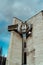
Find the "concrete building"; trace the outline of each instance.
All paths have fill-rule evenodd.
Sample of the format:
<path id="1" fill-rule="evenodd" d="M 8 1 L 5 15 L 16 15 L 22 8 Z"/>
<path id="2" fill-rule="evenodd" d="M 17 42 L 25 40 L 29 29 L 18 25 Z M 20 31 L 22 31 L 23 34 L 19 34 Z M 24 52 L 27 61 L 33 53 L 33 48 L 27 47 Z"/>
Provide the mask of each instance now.
<path id="1" fill-rule="evenodd" d="M 5 65 L 6 63 L 6 57 L 2 56 L 2 47 L 0 47 L 0 65 Z"/>
<path id="2" fill-rule="evenodd" d="M 11 36 L 9 48 L 8 55 L 6 63 L 6 65 L 43 65 L 43 11 L 40 12 L 29 19 L 24 23 L 22 23 L 22 21 L 17 18 L 14 18 L 13 21 L 13 25 L 15 25 L 17 26 L 11 26 L 9 27 L 9 31 L 11 31 Z M 26 45 L 24 47 L 26 48 L 23 48 L 23 42 L 25 44 L 26 42 Z M 23 52 L 23 49 L 25 49 L 26 54 Z M 24 34 L 24 30 L 26 34 L 25 36 Z M 23 31 L 20 30 L 23 29 Z M 22 25 L 22 29 L 21 27 Z M 22 34 L 23 32 L 23 36 Z M 24 53 L 24 55 L 22 54 Z M 18 24 L 18 27 L 17 25 Z M 10 28 L 11 28 L 11 29 L 10 30 Z M 25 64 L 25 62 L 26 62 L 26 63 Z"/>
<path id="3" fill-rule="evenodd" d="M 6 65 L 6 57 L 2 56 L 0 56 L 0 65 Z"/>

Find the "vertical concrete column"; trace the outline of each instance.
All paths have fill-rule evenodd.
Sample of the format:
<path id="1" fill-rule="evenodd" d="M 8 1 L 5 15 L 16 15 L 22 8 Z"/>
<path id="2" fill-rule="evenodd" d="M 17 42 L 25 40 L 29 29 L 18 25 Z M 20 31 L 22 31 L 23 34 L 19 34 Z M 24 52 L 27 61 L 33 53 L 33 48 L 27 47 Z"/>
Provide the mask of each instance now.
<path id="1" fill-rule="evenodd" d="M 7 65 L 21 65 L 22 57 L 22 39 L 20 35 L 18 34 L 20 33 L 18 33 L 13 30 L 12 32 L 11 30 L 11 35 L 10 42 L 9 46 L 7 59 L 6 64 Z M 22 22 L 18 19 L 17 18 L 13 20 L 13 25 L 17 24 L 20 25 L 21 25 Z"/>

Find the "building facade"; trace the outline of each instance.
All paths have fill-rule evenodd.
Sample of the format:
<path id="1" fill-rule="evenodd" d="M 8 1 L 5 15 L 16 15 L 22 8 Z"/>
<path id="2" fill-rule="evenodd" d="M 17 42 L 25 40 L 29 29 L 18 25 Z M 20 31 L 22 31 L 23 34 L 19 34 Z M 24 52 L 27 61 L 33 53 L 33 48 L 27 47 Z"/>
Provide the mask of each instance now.
<path id="1" fill-rule="evenodd" d="M 0 65 L 6 65 L 6 57 L 2 56 L 0 56 Z"/>
<path id="2" fill-rule="evenodd" d="M 20 36 L 21 32 L 18 33 L 17 31 L 14 31 L 14 28 L 13 27 L 11 32 L 11 39 L 10 39 L 9 51 L 8 51 L 8 57 L 7 57 L 6 65 L 43 65 L 43 11 L 40 12 L 29 19 L 25 23 L 26 23 L 26 25 L 32 24 L 32 29 L 30 33 L 30 29 L 29 31 L 28 34 L 31 33 L 30 35 L 27 35 L 27 33 L 26 34 L 27 35 L 27 38 L 25 38 L 26 36 L 24 36 L 24 39 L 21 37 L 21 35 Z M 22 24 L 22 21 L 16 18 L 13 19 L 13 25 L 18 24 L 18 27 L 17 30 L 19 30 L 20 31 L 21 28 L 20 28 Z M 23 55 L 22 52 L 23 52 L 23 49 L 22 49 L 23 48 L 22 43 L 24 42 L 22 40 L 24 40 L 26 42 L 26 55 L 25 54 L 26 58 L 24 59 L 24 56 L 22 56 Z M 26 64 L 22 64 L 22 59 L 23 61 L 26 61 Z M 27 28 L 26 29 L 27 30 Z M 25 59 L 27 59 L 25 60 Z M 25 26 L 24 26 L 25 27 Z M 29 27 L 28 28 L 29 28 Z"/>

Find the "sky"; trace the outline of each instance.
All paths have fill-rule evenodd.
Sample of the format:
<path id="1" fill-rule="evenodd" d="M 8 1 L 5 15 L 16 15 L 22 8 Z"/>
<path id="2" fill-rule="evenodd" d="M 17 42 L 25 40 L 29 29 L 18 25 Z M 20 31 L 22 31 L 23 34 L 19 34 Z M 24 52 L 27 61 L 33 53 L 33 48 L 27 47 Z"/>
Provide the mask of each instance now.
<path id="1" fill-rule="evenodd" d="M 3 56 L 7 56 L 8 52 L 9 45 L 10 41 L 10 34 L 12 33 L 8 32 L 8 25 L 11 25 L 13 20 L 13 17 L 16 17 L 24 21 L 30 18 L 40 11 L 43 10 L 43 0 L 0 0 L 0 47 L 2 47 L 2 54 Z"/>

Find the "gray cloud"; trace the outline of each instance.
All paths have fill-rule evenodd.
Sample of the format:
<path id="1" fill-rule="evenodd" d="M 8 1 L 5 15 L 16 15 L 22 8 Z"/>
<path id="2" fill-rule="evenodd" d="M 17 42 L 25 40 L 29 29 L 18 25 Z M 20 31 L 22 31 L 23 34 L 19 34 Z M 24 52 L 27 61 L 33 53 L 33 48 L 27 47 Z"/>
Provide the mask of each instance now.
<path id="1" fill-rule="evenodd" d="M 13 16 L 13 17 L 15 16 L 19 18 L 25 20 L 26 18 L 30 18 L 31 16 L 34 15 L 35 13 L 42 9 L 41 8 L 43 8 L 42 6 L 43 4 L 42 2 L 40 2 L 40 0 L 4 0 L 4 1 L 3 0 L 0 0 L 0 12 L 2 14 L 1 17 L 4 17 L 6 20 L 11 20 Z M 42 4 L 39 5 L 39 3 L 42 3 Z M 40 8 L 41 7 L 41 8 Z"/>

